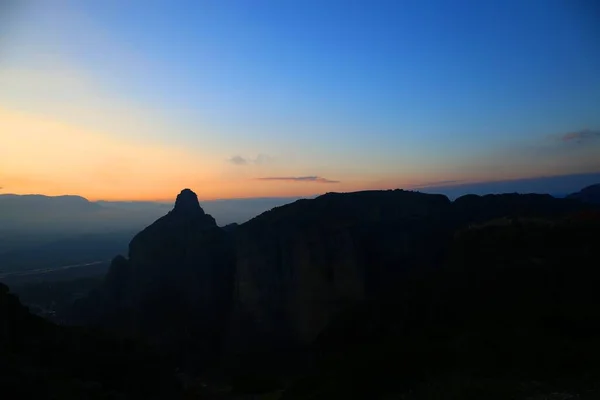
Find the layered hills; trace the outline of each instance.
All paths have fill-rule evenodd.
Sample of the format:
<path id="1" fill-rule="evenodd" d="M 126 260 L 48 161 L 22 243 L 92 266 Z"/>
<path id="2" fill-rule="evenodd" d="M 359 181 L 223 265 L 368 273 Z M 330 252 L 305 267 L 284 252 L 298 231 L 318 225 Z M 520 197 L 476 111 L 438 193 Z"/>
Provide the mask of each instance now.
<path id="1" fill-rule="evenodd" d="M 131 314 L 123 318 L 129 331 L 166 334 L 166 330 L 185 332 L 191 319 L 199 324 L 194 332 L 209 326 L 222 333 L 222 323 L 227 322 L 228 345 L 232 348 L 256 350 L 260 345 L 271 349 L 278 345 L 286 347 L 310 344 L 335 316 L 353 305 L 395 290 L 396 283 L 412 268 L 429 269 L 443 262 L 450 239 L 458 228 L 498 218 L 557 217 L 584 208 L 578 201 L 557 199 L 547 195 L 522 195 L 514 194 L 479 196 L 468 195 L 451 202 L 444 196 L 399 190 L 346 193 L 330 193 L 311 200 L 301 200 L 271 210 L 234 229 L 219 229 L 213 218 L 203 212 L 194 193 L 186 189 L 177 198 L 173 210 L 135 236 L 130 244 L 128 258 L 116 257 L 106 278 L 104 303 Z M 175 320 L 187 321 L 184 327 Z"/>
<path id="2" fill-rule="evenodd" d="M 594 391 L 595 362 L 600 360 L 600 343 L 595 339 L 600 317 L 594 310 L 600 303 L 594 287 L 599 278 L 594 253 L 600 227 L 598 209 L 575 198 L 557 199 L 547 195 L 467 195 L 450 202 L 447 197 L 402 190 L 332 193 L 274 208 L 245 223 L 221 228 L 200 206 L 196 194 L 186 189 L 179 194 L 172 210 L 136 235 L 130 242 L 128 255 L 115 257 L 102 286 L 77 303 L 71 319 L 77 323 L 102 327 L 115 333 L 140 339 L 172 355 L 180 367 L 192 374 L 220 374 L 234 379 L 238 388 L 285 388 L 283 399 L 322 398 L 378 398 L 389 393 L 427 392 L 432 384 L 451 394 L 449 398 L 481 398 L 488 392 L 540 392 L 583 385 Z M 456 397 L 448 386 L 456 378 L 464 397 Z M 581 363 L 568 374 L 562 363 Z M 539 387 L 520 387 L 521 382 L 542 382 Z M 574 372 L 590 377 L 573 384 Z"/>

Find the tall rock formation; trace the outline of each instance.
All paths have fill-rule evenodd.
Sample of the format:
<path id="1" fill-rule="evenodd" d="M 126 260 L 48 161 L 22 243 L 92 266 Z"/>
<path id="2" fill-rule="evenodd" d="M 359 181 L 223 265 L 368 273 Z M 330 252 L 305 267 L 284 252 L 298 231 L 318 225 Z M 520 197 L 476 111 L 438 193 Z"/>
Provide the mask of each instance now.
<path id="1" fill-rule="evenodd" d="M 312 200 L 303 200 L 271 210 L 238 227 L 236 231 L 236 269 L 234 305 L 230 342 L 234 352 L 243 353 L 310 345 L 331 322 L 363 304 L 384 303 L 403 294 L 398 292 L 399 283 L 411 273 L 438 267 L 443 263 L 447 248 L 456 230 L 461 227 L 498 218 L 543 217 L 560 215 L 580 208 L 579 203 L 544 195 L 526 195 L 512 194 L 462 197 L 452 203 L 445 196 L 398 190 L 348 193 L 330 193 Z"/>
<path id="2" fill-rule="evenodd" d="M 240 226 L 236 231 L 236 248 L 237 254 L 234 309 L 230 341 L 235 351 L 281 348 L 309 345 L 334 317 L 347 310 L 388 289 L 387 284 L 405 269 L 418 265 L 429 265 L 439 255 L 446 231 L 451 203 L 445 196 L 395 190 L 323 195 L 313 200 L 303 200 L 271 210 Z"/>
<path id="3" fill-rule="evenodd" d="M 402 294 L 398 292 L 399 282 L 415 271 L 426 271 L 443 265 L 447 247 L 458 228 L 503 217 L 512 222 L 524 217 L 559 215 L 583 207 L 581 202 L 542 195 L 517 195 L 464 196 L 451 203 L 447 197 L 401 190 L 330 193 L 311 200 L 300 200 L 264 213 L 243 225 L 218 228 L 214 219 L 202 210 L 194 193 L 186 188 L 177 198 L 174 209 L 135 236 L 129 245 L 129 259 L 121 256 L 114 259 L 103 288 L 97 297 L 105 312 L 103 324 L 143 336 L 180 354 L 193 355 L 192 359 L 215 360 L 225 337 L 228 359 L 250 359 L 254 365 L 267 355 L 310 346 L 333 321 L 365 305 L 375 309 Z"/>
<path id="4" fill-rule="evenodd" d="M 232 290 L 235 256 L 230 235 L 217 226 L 213 217 L 205 213 L 199 204 L 196 194 L 186 188 L 177 197 L 173 210 L 153 223 L 135 236 L 129 244 L 129 258 L 117 257 L 113 260 L 100 295 L 106 311 L 101 323 L 126 332 L 141 336 L 176 353 L 186 353 L 209 360 L 219 347 L 229 313 Z"/>

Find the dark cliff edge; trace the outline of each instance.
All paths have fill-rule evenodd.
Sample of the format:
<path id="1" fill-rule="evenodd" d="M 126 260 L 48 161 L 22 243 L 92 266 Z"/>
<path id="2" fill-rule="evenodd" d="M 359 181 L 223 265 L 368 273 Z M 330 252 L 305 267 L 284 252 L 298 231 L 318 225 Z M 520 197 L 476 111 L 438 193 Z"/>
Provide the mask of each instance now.
<path id="1" fill-rule="evenodd" d="M 235 299 L 229 350 L 264 352 L 282 346 L 278 350 L 309 345 L 335 315 L 383 290 L 401 270 L 409 265 L 433 263 L 439 256 L 450 221 L 451 202 L 444 196 L 397 190 L 350 193 L 346 194 L 330 193 L 311 200 L 301 200 L 269 211 L 240 226 L 236 232 L 236 262 Z"/>
<path id="2" fill-rule="evenodd" d="M 567 198 L 593 204 L 600 205 L 600 184 L 596 184 L 587 187 L 578 192 L 568 195 Z"/>
<path id="3" fill-rule="evenodd" d="M 559 327 L 565 317 L 585 330 L 597 328 L 575 317 L 577 306 L 584 310 L 598 303 L 589 284 L 599 278 L 589 264 L 600 224 L 597 207 L 580 201 L 533 194 L 467 195 L 452 202 L 445 196 L 400 190 L 332 193 L 272 209 L 243 224 L 221 228 L 202 210 L 194 193 L 185 189 L 178 197 L 173 210 L 134 237 L 127 257 L 115 257 L 101 289 L 77 305 L 79 320 L 145 339 L 174 355 L 185 368 L 195 371 L 217 370 L 228 376 L 250 374 L 246 382 L 261 381 L 257 376 L 270 376 L 286 388 L 286 398 L 300 398 L 312 389 L 323 392 L 314 398 L 328 398 L 348 389 L 347 398 L 374 398 L 373 386 L 389 392 L 392 371 L 402 371 L 403 390 L 409 390 L 426 376 L 434 376 L 445 386 L 443 374 L 454 369 L 451 360 L 461 359 L 460 373 L 471 379 L 473 364 L 490 371 L 496 356 L 482 337 L 496 340 L 505 336 L 525 358 L 533 355 L 515 332 L 530 329 L 525 340 L 546 339 L 549 345 L 571 343 L 573 331 L 563 338 L 543 324 L 550 321 Z M 530 379 L 539 364 L 523 360 L 523 379 Z M 561 296 L 554 304 L 550 298 L 561 291 L 574 292 L 580 283 L 580 297 Z M 358 381 L 359 375 L 364 386 L 343 385 L 342 380 Z M 535 316 L 527 322 L 517 304 Z M 517 331 L 508 331 L 493 321 L 504 321 Z M 600 353 L 591 352 L 585 360 L 600 360 Z M 536 308 L 539 301 L 555 305 L 551 308 Z M 484 360 L 472 358 L 478 351 L 490 358 Z M 305 376 L 290 386 L 289 377 Z M 312 370 L 314 377 L 302 375 Z M 364 369 L 369 364 L 372 374 Z"/>
<path id="4" fill-rule="evenodd" d="M 179 194 L 172 210 L 136 235 L 129 244 L 129 257 L 118 256 L 113 261 L 102 288 L 77 305 L 76 318 L 87 323 L 108 327 L 115 331 L 144 339 L 184 360 L 184 354 L 191 354 L 209 364 L 220 352 L 224 330 L 230 314 L 235 256 L 231 236 L 216 225 L 214 218 L 204 212 L 198 202 L 197 195 L 187 188 Z"/>
<path id="5" fill-rule="evenodd" d="M 515 219 L 559 217 L 586 208 L 578 202 L 534 194 L 527 195 L 511 194 L 478 196 L 474 195 L 464 196 L 451 203 L 446 196 L 399 190 L 347 193 L 331 193 L 312 200 L 301 200 L 269 211 L 240 226 L 236 232 L 236 265 L 234 307 L 229 335 L 228 352 L 242 354 L 248 350 L 247 362 L 256 364 L 256 354 L 262 354 L 262 360 L 270 350 L 281 354 L 282 350 L 309 347 L 331 322 L 366 304 L 386 304 L 398 296 L 400 284 L 412 274 L 424 274 L 444 263 L 456 231 L 463 227 L 499 218 Z"/>
<path id="6" fill-rule="evenodd" d="M 283 399 L 382 398 L 393 393 L 402 393 L 405 399 L 593 399 L 600 398 L 600 294 L 596 287 L 600 279 L 597 244 L 600 233 L 600 212 L 575 212 L 565 216 L 520 218 L 516 219 L 502 218 L 456 230 L 443 263 L 429 272 L 415 271 L 396 285 L 397 295 L 382 303 L 365 305 L 332 321 L 316 340 L 313 348 L 317 358 L 311 369 L 287 388 Z"/>

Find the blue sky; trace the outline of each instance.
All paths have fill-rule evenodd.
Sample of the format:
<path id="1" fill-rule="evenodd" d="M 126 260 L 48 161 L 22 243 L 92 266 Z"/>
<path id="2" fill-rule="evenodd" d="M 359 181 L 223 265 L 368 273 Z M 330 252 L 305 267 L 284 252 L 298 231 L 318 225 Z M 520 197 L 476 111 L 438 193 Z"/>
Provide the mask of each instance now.
<path id="1" fill-rule="evenodd" d="M 447 181 L 476 182 L 600 171 L 600 25 L 600 7 L 592 1 L 529 0 L 365 1 L 141 1 L 29 0 L 14 8 L 0 44 L 0 108 L 13 119 L 0 134 L 6 152 L 32 158 L 24 139 L 19 142 L 20 129 L 61 138 L 47 153 L 34 153 L 41 165 L 27 169 L 17 162 L 0 165 L 0 185 L 14 191 L 74 191 L 97 198 L 132 197 L 157 198 L 176 190 L 175 185 L 187 183 L 206 197 L 230 197 L 313 194 L 318 192 L 414 186 Z M 105 144 L 88 149 L 91 156 L 74 158 L 61 152 L 60 141 L 81 140 L 83 150 L 92 132 Z M 91 188 L 71 171 L 75 168 L 99 175 L 100 188 Z M 28 125 L 40 119 L 72 127 L 68 133 Z M 47 172 L 48 165 L 60 158 L 63 169 Z M 118 153 L 123 148 L 140 148 L 139 155 Z M 103 167 L 116 169 L 109 174 L 93 172 Z"/>

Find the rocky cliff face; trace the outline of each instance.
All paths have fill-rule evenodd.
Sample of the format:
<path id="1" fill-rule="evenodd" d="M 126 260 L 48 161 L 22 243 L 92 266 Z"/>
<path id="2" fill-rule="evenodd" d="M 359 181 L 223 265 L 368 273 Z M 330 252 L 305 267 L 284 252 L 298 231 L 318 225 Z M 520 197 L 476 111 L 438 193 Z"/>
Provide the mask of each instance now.
<path id="1" fill-rule="evenodd" d="M 303 200 L 271 210 L 240 226 L 236 232 L 236 262 L 235 299 L 232 323 L 232 346 L 243 353 L 245 349 L 272 348 L 275 343 L 293 346 L 311 344 L 331 321 L 355 305 L 375 301 L 386 301 L 386 296 L 398 296 L 397 283 L 408 273 L 416 269 L 434 268 L 442 263 L 447 245 L 457 228 L 474 223 L 502 217 L 513 218 L 558 215 L 577 209 L 578 205 L 571 201 L 557 199 L 544 195 L 513 195 L 465 196 L 452 203 L 444 196 L 397 190 L 324 195 L 313 200 Z"/>
<path id="2" fill-rule="evenodd" d="M 385 289 L 387 282 L 403 269 L 420 264 L 430 264 L 439 253 L 451 205 L 446 197 L 398 190 L 385 192 L 362 192 L 346 194 L 328 194 L 313 200 L 302 200 L 272 210 L 240 226 L 236 232 L 236 270 L 234 311 L 231 330 L 234 336 L 243 331 L 242 340 L 232 340 L 232 343 L 254 349 L 261 346 L 310 344 L 336 315 Z"/>
<path id="3" fill-rule="evenodd" d="M 172 211 L 149 226 L 134 237 L 130 244 L 128 260 L 121 256 L 114 259 L 107 275 L 102 294 L 109 309 L 104 320 L 115 328 L 143 336 L 153 342 L 168 347 L 173 351 L 189 352 L 210 358 L 219 345 L 230 308 L 233 279 L 234 257 L 233 244 L 229 234 L 217 227 L 214 218 L 204 212 L 200 206 L 196 194 L 187 188 L 179 194 Z"/>
<path id="4" fill-rule="evenodd" d="M 174 209 L 138 234 L 130 243 L 129 258 L 117 257 L 111 266 L 102 295 L 110 309 L 105 320 L 159 343 L 168 343 L 183 353 L 201 355 L 207 359 L 218 353 L 220 340 L 226 336 L 228 354 L 265 353 L 266 349 L 278 351 L 310 345 L 332 321 L 360 304 L 379 302 L 398 296 L 398 284 L 410 271 L 434 269 L 443 263 L 447 246 L 458 228 L 506 216 L 512 221 L 521 217 L 559 215 L 581 207 L 581 203 L 539 195 L 519 195 L 465 196 L 452 203 L 445 196 L 398 190 L 361 192 L 341 194 L 333 193 L 275 208 L 242 225 L 221 229 L 216 226 L 214 219 L 202 210 L 194 193 L 185 189 L 177 198 Z"/>

